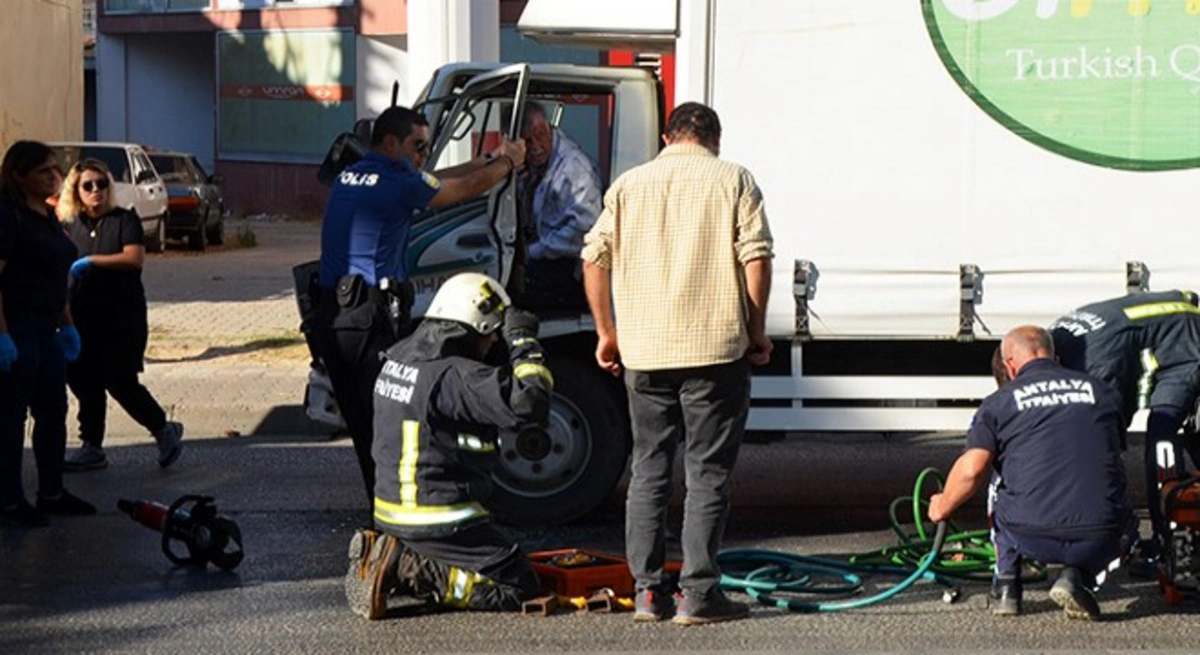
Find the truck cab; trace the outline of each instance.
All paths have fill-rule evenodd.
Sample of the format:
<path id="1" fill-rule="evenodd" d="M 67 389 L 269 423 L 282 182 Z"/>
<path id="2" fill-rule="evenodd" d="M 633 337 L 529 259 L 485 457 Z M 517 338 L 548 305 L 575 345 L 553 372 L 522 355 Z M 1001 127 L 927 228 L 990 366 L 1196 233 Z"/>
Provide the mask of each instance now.
<path id="1" fill-rule="evenodd" d="M 433 147 L 426 167 L 430 172 L 477 157 L 494 147 L 502 136 L 516 139 L 527 100 L 542 102 L 551 123 L 569 132 L 596 159 L 604 187 L 627 169 L 651 159 L 659 150 L 663 108 L 660 82 L 646 70 L 553 64 L 491 65 L 466 62 L 440 68 L 416 103 L 432 125 Z M 618 380 L 600 371 L 594 363 L 595 333 L 591 316 L 579 309 L 547 307 L 538 312 L 542 321 L 540 334 L 557 384 L 547 429 L 532 428 L 502 436 L 494 496 L 489 505 L 501 518 L 514 523 L 560 523 L 582 516 L 606 499 L 625 471 L 630 438 L 623 388 Z M 422 315 L 442 282 L 454 273 L 478 270 L 510 286 L 519 226 L 527 220 L 517 194 L 518 181 L 514 175 L 485 196 L 448 209 L 423 213 L 413 222 L 406 260 L 415 289 L 414 315 Z"/>

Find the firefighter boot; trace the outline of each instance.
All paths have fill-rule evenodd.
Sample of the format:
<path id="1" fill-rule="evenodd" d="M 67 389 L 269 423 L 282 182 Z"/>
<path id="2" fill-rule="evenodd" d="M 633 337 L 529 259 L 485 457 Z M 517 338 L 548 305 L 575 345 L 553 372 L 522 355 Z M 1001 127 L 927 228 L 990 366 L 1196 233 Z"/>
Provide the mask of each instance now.
<path id="1" fill-rule="evenodd" d="M 354 613 L 369 620 L 380 620 L 386 615 L 388 598 L 399 582 L 397 571 L 397 561 L 402 547 L 394 537 L 366 528 L 355 531 L 349 546 L 349 567 L 345 580 L 345 592 L 350 607 Z"/>

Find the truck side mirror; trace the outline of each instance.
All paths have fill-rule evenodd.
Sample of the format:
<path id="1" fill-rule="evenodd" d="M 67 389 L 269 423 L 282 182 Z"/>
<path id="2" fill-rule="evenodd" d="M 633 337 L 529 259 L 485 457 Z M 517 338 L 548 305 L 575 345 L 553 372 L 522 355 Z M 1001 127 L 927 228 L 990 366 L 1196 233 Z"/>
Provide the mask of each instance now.
<path id="1" fill-rule="evenodd" d="M 139 184 L 144 183 L 153 182 L 157 176 L 155 172 L 147 169 L 142 169 L 137 175 L 134 182 Z"/>

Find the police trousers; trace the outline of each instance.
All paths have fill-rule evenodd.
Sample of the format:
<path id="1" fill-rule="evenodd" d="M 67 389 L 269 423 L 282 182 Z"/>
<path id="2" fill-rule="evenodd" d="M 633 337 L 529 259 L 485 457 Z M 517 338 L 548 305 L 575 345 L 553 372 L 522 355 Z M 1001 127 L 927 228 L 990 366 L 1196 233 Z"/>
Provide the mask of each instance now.
<path id="1" fill-rule="evenodd" d="M 318 302 L 314 338 L 319 355 L 325 366 L 340 411 L 354 446 L 364 484 L 368 509 L 373 508 L 375 466 L 372 457 L 374 384 L 382 368 L 383 353 L 397 341 L 397 332 L 384 304 L 372 299 L 353 307 L 339 307 L 333 292 L 324 292 Z"/>

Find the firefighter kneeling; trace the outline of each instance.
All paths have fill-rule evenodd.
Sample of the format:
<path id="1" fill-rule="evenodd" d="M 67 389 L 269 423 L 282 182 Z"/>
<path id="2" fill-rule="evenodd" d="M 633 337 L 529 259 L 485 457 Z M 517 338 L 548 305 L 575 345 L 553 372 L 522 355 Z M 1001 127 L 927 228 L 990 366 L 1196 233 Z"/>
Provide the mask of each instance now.
<path id="1" fill-rule="evenodd" d="M 440 288 L 417 331 L 390 348 L 375 388 L 373 457 L 376 467 L 374 530 L 359 529 L 350 541 L 346 594 L 352 611 L 373 621 L 384 617 L 390 595 L 407 595 L 450 609 L 495 611 L 520 609 L 523 600 L 540 594 L 539 582 L 520 546 L 497 529 L 479 501 L 487 496 L 491 485 L 490 470 L 497 457 L 497 431 L 547 421 L 553 381 L 537 339 L 538 321 L 533 314 L 508 307 L 511 300 L 498 282 L 482 274 L 466 273 L 453 276 Z M 511 366 L 495 367 L 482 362 L 501 332 L 509 348 Z"/>

